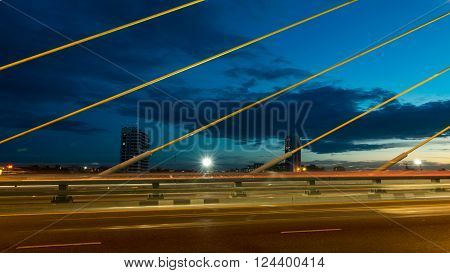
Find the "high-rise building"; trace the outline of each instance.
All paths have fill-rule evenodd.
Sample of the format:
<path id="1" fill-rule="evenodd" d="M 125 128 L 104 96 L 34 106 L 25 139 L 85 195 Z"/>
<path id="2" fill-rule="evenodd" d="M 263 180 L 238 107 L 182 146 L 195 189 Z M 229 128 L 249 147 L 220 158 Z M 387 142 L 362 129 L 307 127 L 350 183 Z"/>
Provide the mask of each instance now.
<path id="1" fill-rule="evenodd" d="M 149 150 L 149 138 L 147 134 L 141 130 L 135 127 L 122 127 L 121 140 L 120 161 L 123 162 L 132 158 L 144 152 Z M 126 172 L 145 172 L 149 170 L 149 159 L 147 158 L 140 161 L 129 166 L 129 167 L 123 170 Z"/>
<path id="2" fill-rule="evenodd" d="M 300 172 L 301 170 L 301 150 L 292 155 L 292 156 L 286 159 L 285 162 L 286 170 L 289 171 L 296 172 Z M 301 146 L 301 142 L 299 137 L 296 135 L 292 136 L 287 136 L 285 139 L 285 153 L 288 153 Z"/>

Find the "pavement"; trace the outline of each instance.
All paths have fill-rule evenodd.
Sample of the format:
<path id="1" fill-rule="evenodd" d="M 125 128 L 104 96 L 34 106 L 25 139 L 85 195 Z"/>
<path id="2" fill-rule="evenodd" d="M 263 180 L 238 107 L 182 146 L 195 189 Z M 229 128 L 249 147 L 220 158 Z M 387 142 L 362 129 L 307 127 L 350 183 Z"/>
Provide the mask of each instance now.
<path id="1" fill-rule="evenodd" d="M 88 210 L 69 211 L 52 211 L 47 208 L 30 212 L 13 210 L 0 214 L 0 250 L 7 252 L 446 252 L 450 250 L 450 198 L 434 198 L 415 200 L 387 200 L 340 202 L 316 202 L 308 204 L 286 203 L 256 204 L 224 204 L 147 207 L 107 207 Z"/>

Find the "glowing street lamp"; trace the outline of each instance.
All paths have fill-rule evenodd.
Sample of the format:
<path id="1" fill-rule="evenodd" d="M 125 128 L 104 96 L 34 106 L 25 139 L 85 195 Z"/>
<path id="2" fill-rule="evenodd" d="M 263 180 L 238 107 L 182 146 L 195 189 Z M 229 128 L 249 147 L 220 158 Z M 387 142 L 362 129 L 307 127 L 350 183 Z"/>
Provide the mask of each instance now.
<path id="1" fill-rule="evenodd" d="M 203 167 L 206 168 L 210 168 L 213 164 L 213 162 L 211 158 L 209 157 L 204 157 L 201 162 Z"/>
<path id="2" fill-rule="evenodd" d="M 414 162 L 414 164 L 418 166 L 420 170 L 422 170 L 422 166 L 421 168 L 422 164 L 422 161 L 419 159 L 415 159 Z"/>

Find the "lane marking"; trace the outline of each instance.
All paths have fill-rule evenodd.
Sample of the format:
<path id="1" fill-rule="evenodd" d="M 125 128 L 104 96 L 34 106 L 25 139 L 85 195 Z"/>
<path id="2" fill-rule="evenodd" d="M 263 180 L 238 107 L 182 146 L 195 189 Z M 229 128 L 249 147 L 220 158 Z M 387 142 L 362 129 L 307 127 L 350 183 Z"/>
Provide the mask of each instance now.
<path id="1" fill-rule="evenodd" d="M 133 230 L 146 229 L 161 230 L 184 229 L 201 228 L 212 227 L 229 226 L 252 225 L 259 224 L 270 223 L 274 220 L 281 222 L 287 222 L 292 221 L 292 218 L 284 219 L 277 218 L 279 219 L 263 220 L 246 220 L 245 222 L 237 221 L 223 221 L 203 223 L 196 223 L 198 222 L 190 223 L 156 224 L 145 224 L 126 226 L 114 226 L 100 227 L 78 228 L 64 228 L 50 229 L 45 232 L 69 232 L 94 231 L 103 230 L 107 231 L 116 230 Z"/>
<path id="2" fill-rule="evenodd" d="M 373 211 L 364 207 L 355 208 L 349 207 L 351 208 L 340 208 L 318 209 L 307 209 L 285 210 L 263 211 L 254 211 L 250 212 L 246 211 L 242 212 L 234 212 L 214 213 L 192 214 L 171 214 L 149 215 L 141 215 L 121 216 L 99 217 L 93 217 L 67 218 L 62 221 L 73 221 L 96 220 L 116 219 L 133 218 L 166 218 L 170 217 L 183 218 L 197 218 L 201 216 L 204 217 L 237 216 L 260 215 L 282 214 L 305 213 L 309 213 L 332 212 L 353 212 L 357 211 L 360 212 L 369 211 Z M 405 207 L 399 206 L 386 206 L 382 209 L 376 209 L 378 210 L 401 209 Z M 421 209 L 434 208 L 433 206 L 425 205 L 418 205 L 414 208 Z M 450 206 L 441 206 L 441 211 L 445 207 L 450 209 Z"/>
<path id="3" fill-rule="evenodd" d="M 43 245 L 25 246 L 20 246 L 16 247 L 17 250 L 22 249 L 26 249 L 45 248 L 60 247 L 79 246 L 97 245 L 101 245 L 103 243 L 99 242 L 88 242 L 86 243 L 75 243 L 61 244 Z"/>
<path id="4" fill-rule="evenodd" d="M 285 231 L 279 232 L 282 234 L 287 234 L 302 233 L 306 233 L 323 232 L 340 231 L 343 229 L 336 228 L 334 229 L 325 229 L 309 230 L 305 230 L 289 231 Z"/>

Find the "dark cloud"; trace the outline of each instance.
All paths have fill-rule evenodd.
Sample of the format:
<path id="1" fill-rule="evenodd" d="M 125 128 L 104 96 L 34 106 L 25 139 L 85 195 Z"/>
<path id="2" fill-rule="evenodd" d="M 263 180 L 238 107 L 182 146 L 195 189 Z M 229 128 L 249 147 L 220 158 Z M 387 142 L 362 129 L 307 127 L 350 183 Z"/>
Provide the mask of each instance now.
<path id="1" fill-rule="evenodd" d="M 376 144 L 355 143 L 356 138 L 347 140 L 345 139 L 338 139 L 332 136 L 331 136 L 325 141 L 321 141 L 308 147 L 310 151 L 321 154 L 324 153 L 337 153 L 359 151 L 366 151 L 391 148 L 408 147 L 408 144 L 398 143 Z M 302 141 L 307 143 L 307 140 Z"/>
<path id="2" fill-rule="evenodd" d="M 222 51 L 249 39 L 226 31 L 214 19 L 219 9 L 214 8 L 215 4 L 211 3 L 206 7 L 199 5 L 157 19 L 91 42 L 82 45 L 93 51 L 94 55 L 81 47 L 76 47 L 3 71 L 0 75 L 0 96 L 4 99 L 0 100 L 0 108 L 10 109 L 11 101 L 15 103 L 14 108 L 21 108 L 31 112 L 41 111 L 40 106 L 51 104 L 63 105 L 70 107 L 89 104 L 97 100 L 131 87 L 152 79 L 215 53 Z M 9 3 L 57 31 L 75 39 L 91 34 L 185 3 L 185 1 L 155 1 L 151 2 L 140 0 L 129 6 L 120 1 L 95 1 L 87 3 L 76 2 L 70 3 L 47 1 L 32 2 L 24 1 L 16 1 Z M 64 44 L 67 40 L 23 14 L 1 3 L 0 8 L 0 16 L 10 24 L 0 24 L 0 30 L 3 38 L 0 47 L 2 63 L 8 63 L 44 50 Z M 231 56 L 229 58 L 253 58 L 255 50 L 265 50 L 260 45 L 255 45 Z M 153 95 L 166 97 L 165 92 L 148 92 Z M 126 15 L 122 12 L 126 5 L 127 11 Z M 124 104 L 127 98 L 121 98 Z"/>
<path id="3" fill-rule="evenodd" d="M 204 5 L 200 4 L 144 23 L 85 44 L 84 45 L 98 52 L 122 65 L 149 69 L 153 65 L 162 65 L 166 63 L 171 63 L 181 56 L 186 55 L 197 58 L 219 52 L 249 39 L 226 31 L 214 20 L 220 10 L 215 8 L 214 4 Z M 167 9 L 185 3 L 185 1 L 151 1 L 138 0 L 129 5 L 122 1 L 94 1 L 87 3 L 71 3 L 48 1 L 33 2 L 17 1 L 10 3 L 42 23 L 48 26 L 48 28 L 18 12 L 5 6 L 0 11 L 3 19 L 10 21 L 14 28 L 9 27 L 5 24 L 0 29 L 5 37 L 12 37 L 3 41 L 0 47 L 10 61 L 33 53 L 27 41 L 31 40 L 29 36 L 25 38 L 16 35 L 16 30 L 20 29 L 34 38 L 33 48 L 49 49 L 68 41 L 53 31 L 58 31 L 68 37 L 75 39 L 99 32 Z M 77 49 L 70 49 L 57 54 L 64 54 Z M 126 6 L 126 13 L 122 12 Z"/>
<path id="4" fill-rule="evenodd" d="M 24 111 L 16 110 L 9 110 L 11 111 L 3 112 L 0 116 L 0 128 L 9 129 L 28 129 L 32 127 L 47 121 L 52 118 L 49 116 L 41 116 L 34 113 Z M 86 122 L 80 121 L 76 121 L 66 120 L 52 126 L 46 128 L 46 130 L 62 131 L 75 133 L 80 134 L 93 134 L 101 132 L 106 132 L 107 130 L 102 128 L 96 127 Z M 2 133 L 2 137 L 7 137 L 7 136 Z M 2 130 L 3 133 L 6 130 Z"/>
<path id="5" fill-rule="evenodd" d="M 374 105 L 395 94 L 384 89 L 375 89 L 367 91 L 356 89 L 348 89 L 326 86 L 316 89 L 310 89 L 284 95 L 273 101 L 252 109 L 219 124 L 208 130 L 207 135 L 216 138 L 229 138 L 245 144 L 249 139 L 253 145 L 261 144 L 263 140 L 270 138 L 283 139 L 286 135 L 295 133 L 306 139 L 316 137 L 359 114 L 369 107 Z M 444 113 L 450 113 L 450 100 L 414 105 L 396 101 L 385 107 L 370 114 L 312 146 L 312 150 L 317 153 L 335 153 L 351 151 L 365 151 L 385 148 L 402 147 L 402 143 L 372 144 L 365 144 L 361 142 L 386 139 L 413 139 L 425 137 L 442 128 L 448 123 L 448 116 Z M 233 91 L 227 92 L 222 90 L 223 98 L 216 100 L 200 100 L 201 93 L 197 90 L 188 91 L 196 94 L 197 100 L 180 102 L 170 101 L 163 102 L 151 100 L 142 103 L 139 108 L 139 114 L 142 119 L 146 118 L 148 122 L 158 121 L 162 124 L 171 124 L 184 125 L 188 131 L 206 124 L 224 115 L 267 95 L 268 94 L 243 93 L 239 94 L 246 99 L 238 99 Z M 118 110 L 123 115 L 137 117 L 137 107 L 123 107 Z M 212 93 L 211 89 L 204 93 Z"/>
<path id="6" fill-rule="evenodd" d="M 286 68 L 280 67 L 276 68 L 262 67 L 257 68 L 233 68 L 226 71 L 226 74 L 231 77 L 238 78 L 249 76 L 255 79 L 262 80 L 272 80 L 289 77 L 301 78 L 310 75 L 310 73 L 304 70 L 295 68 L 289 68 L 291 67 Z"/>
<path id="7" fill-rule="evenodd" d="M 325 169 L 330 171 L 335 166 L 342 166 L 349 170 L 362 170 L 360 169 L 368 170 L 377 168 L 383 164 L 387 162 L 385 161 L 366 160 L 366 161 L 362 160 L 357 162 L 352 161 L 332 160 L 317 160 L 315 161 L 304 161 L 303 163 L 306 165 L 313 164 L 317 166 L 326 166 Z M 448 164 L 430 161 L 426 161 L 422 167 L 422 168 L 427 169 L 448 169 Z M 397 164 L 390 168 L 392 170 L 399 169 L 403 169 L 406 167 L 402 164 Z M 416 167 L 410 164 L 410 168 L 414 169 Z"/>

